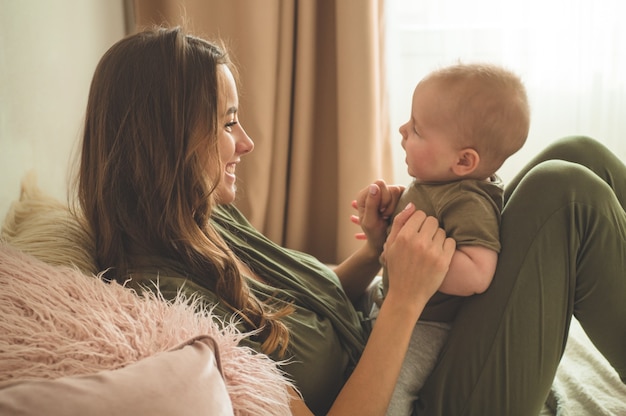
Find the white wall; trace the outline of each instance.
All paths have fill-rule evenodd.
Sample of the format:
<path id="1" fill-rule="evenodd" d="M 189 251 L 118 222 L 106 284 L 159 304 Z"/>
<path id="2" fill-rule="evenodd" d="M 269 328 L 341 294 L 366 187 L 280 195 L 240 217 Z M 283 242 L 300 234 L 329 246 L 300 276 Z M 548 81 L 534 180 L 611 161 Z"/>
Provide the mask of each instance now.
<path id="1" fill-rule="evenodd" d="M 65 202 L 67 196 L 68 168 L 71 153 L 75 151 L 81 128 L 91 76 L 100 57 L 112 44 L 124 35 L 124 0 L 0 0 L 0 221 L 4 219 L 11 202 L 18 198 L 20 181 L 26 172 L 33 169 L 37 172 L 39 187 Z"/>

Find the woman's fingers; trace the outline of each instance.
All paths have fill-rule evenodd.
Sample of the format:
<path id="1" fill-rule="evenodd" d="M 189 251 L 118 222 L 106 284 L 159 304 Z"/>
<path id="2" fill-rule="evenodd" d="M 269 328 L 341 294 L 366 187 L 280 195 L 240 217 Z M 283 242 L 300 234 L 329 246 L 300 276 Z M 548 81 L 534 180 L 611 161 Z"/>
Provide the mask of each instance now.
<path id="1" fill-rule="evenodd" d="M 416 211 L 415 206 L 410 202 L 401 212 L 396 215 L 393 221 L 392 227 L 390 232 L 387 238 L 387 242 L 392 242 L 396 239 L 398 234 L 409 220 L 415 212 L 416 217 L 412 222 L 420 227 L 421 227 L 421 223 L 427 217 L 423 211 Z"/>
<path id="2" fill-rule="evenodd" d="M 405 187 L 401 185 L 387 185 L 384 180 L 379 179 L 359 192 L 356 199 L 352 201 L 352 207 L 358 211 L 358 215 L 362 219 L 366 212 L 372 217 L 375 216 L 377 220 L 381 218 L 386 219 L 392 215 L 396 208 L 396 206 Z"/>
<path id="3" fill-rule="evenodd" d="M 434 217 L 430 216 L 425 218 L 418 226 L 417 234 L 424 238 L 431 239 L 436 239 L 437 235 L 440 234 L 440 230 L 445 236 L 445 232 L 439 227 L 439 221 Z"/>
<path id="4" fill-rule="evenodd" d="M 406 293 L 413 293 L 418 296 L 430 297 L 438 289 L 446 274 L 456 246 L 453 239 L 446 237 L 445 231 L 439 227 L 438 219 L 428 215 L 421 211 L 416 211 L 414 206 L 410 204 L 395 218 L 380 261 L 387 266 L 389 277 L 389 287 L 396 289 L 400 292 L 400 296 L 413 296 Z"/>
<path id="5" fill-rule="evenodd" d="M 423 216 L 422 220 L 427 216 L 421 211 L 416 211 L 415 206 L 410 202 L 401 212 L 396 215 L 393 221 L 391 229 L 384 244 L 384 249 L 379 259 L 380 262 L 383 266 L 386 265 L 386 257 L 387 247 L 391 246 L 395 241 L 399 233 L 403 228 L 409 219 L 414 213 L 418 218 Z"/>

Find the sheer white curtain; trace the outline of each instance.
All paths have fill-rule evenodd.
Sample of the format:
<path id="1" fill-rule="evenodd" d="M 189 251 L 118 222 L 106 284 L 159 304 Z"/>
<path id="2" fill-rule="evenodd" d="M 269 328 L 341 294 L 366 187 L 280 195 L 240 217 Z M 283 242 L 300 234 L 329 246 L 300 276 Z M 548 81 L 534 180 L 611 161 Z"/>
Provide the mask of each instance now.
<path id="1" fill-rule="evenodd" d="M 526 146 L 504 165 L 499 174 L 507 181 L 521 165 L 548 143 L 559 137 L 575 134 L 589 135 L 599 139 L 626 161 L 626 25 L 622 24 L 626 9 L 626 3 L 619 0 L 386 0 L 388 68 L 392 125 L 395 129 L 409 118 L 412 92 L 416 83 L 428 72 L 437 67 L 457 62 L 488 61 L 502 64 L 520 75 L 526 84 L 532 109 L 531 131 Z M 399 132 L 393 132 L 395 180 L 400 183 L 408 181 Z"/>

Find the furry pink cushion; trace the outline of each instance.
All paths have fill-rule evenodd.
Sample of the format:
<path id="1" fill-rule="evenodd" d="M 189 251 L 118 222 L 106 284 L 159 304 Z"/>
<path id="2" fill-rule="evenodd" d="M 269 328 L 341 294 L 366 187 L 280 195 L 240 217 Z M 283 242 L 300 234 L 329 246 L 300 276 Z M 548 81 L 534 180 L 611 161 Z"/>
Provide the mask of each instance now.
<path id="1" fill-rule="evenodd" d="M 236 415 L 289 415 L 289 389 L 292 385 L 271 359 L 237 344 L 247 335 L 239 333 L 232 324 L 227 324 L 220 330 L 209 310 L 198 312 L 196 301 L 180 298 L 170 303 L 150 293 L 140 296 L 116 283 L 107 284 L 99 279 L 87 276 L 74 268 L 49 265 L 4 243 L 0 243 L 0 362 L 0 387 L 19 380 L 52 379 L 64 376 L 92 374 L 99 371 L 116 369 L 169 350 L 196 336 L 209 335 L 217 340 L 227 389 Z"/>

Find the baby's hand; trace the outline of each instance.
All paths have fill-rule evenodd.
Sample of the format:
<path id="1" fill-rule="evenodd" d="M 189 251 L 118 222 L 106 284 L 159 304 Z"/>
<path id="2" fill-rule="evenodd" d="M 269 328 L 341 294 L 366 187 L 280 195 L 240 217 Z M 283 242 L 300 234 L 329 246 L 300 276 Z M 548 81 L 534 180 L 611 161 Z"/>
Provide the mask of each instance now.
<path id="1" fill-rule="evenodd" d="M 400 197 L 404 189 L 404 186 L 398 185 L 388 185 L 382 180 L 378 180 L 362 190 L 357 194 L 357 198 L 352 203 L 353 208 L 357 210 L 357 215 L 353 215 L 351 219 L 353 223 L 360 225 L 363 231 L 354 235 L 358 239 L 367 240 L 372 244 L 382 250 L 382 245 L 386 236 L 386 231 L 388 224 L 388 220 L 394 211 Z"/>

